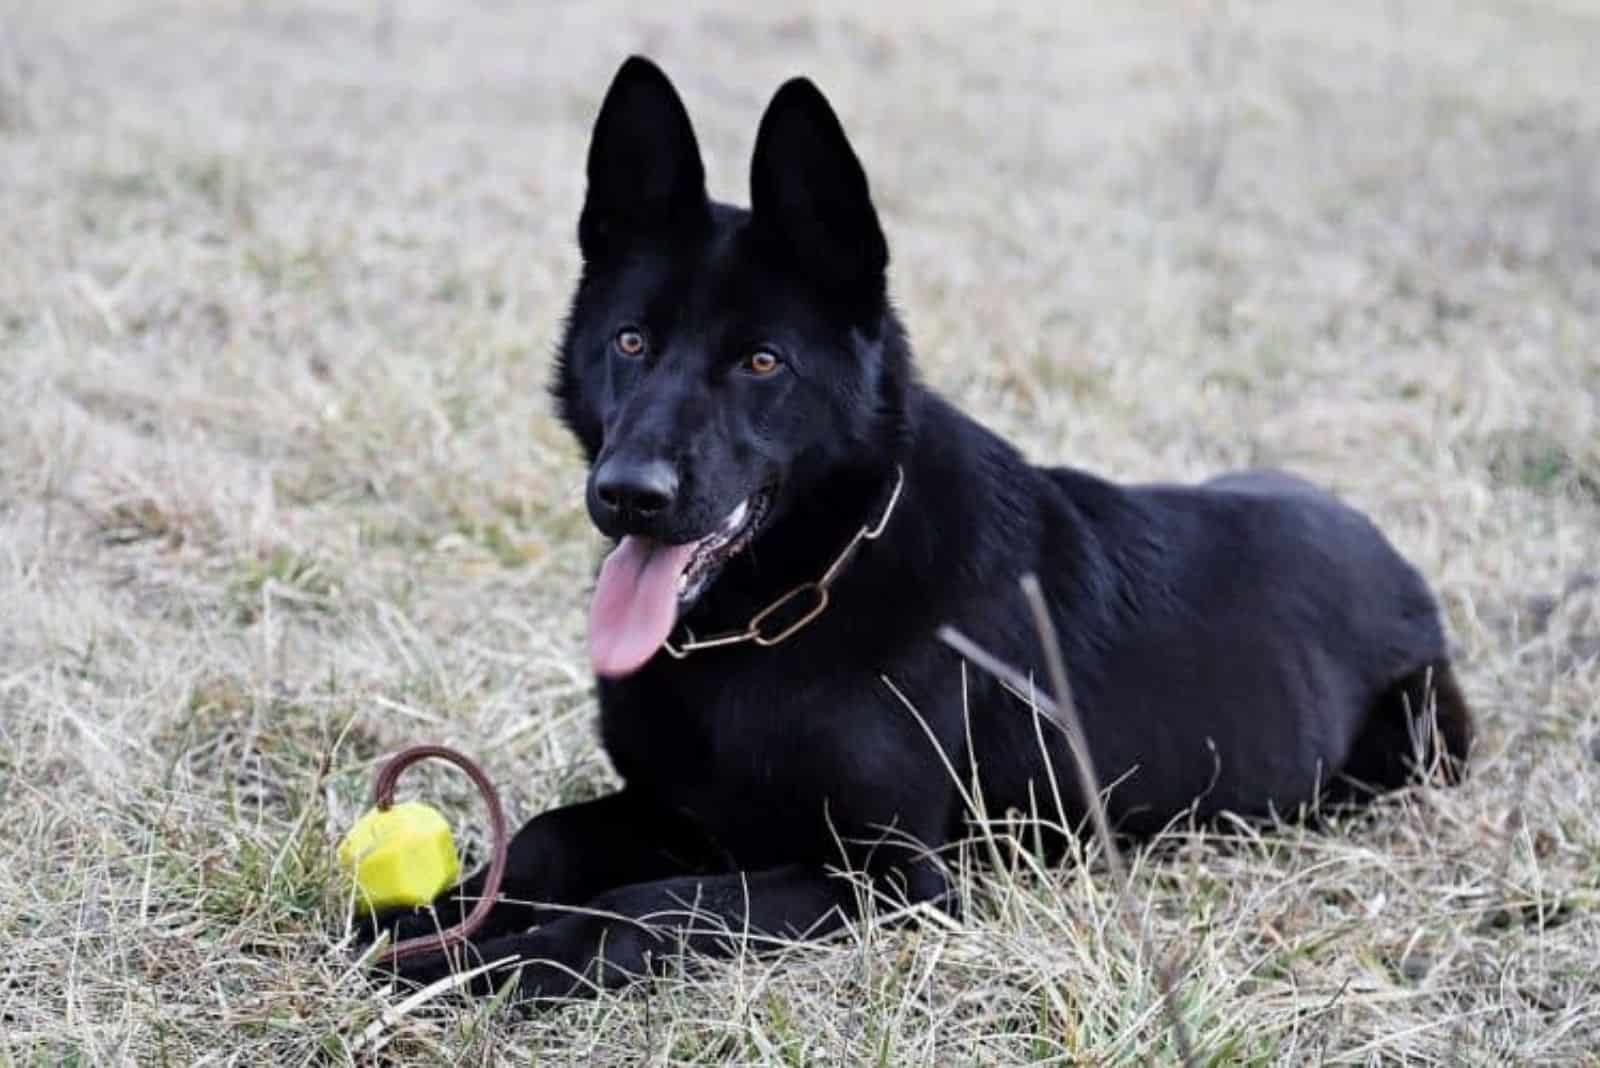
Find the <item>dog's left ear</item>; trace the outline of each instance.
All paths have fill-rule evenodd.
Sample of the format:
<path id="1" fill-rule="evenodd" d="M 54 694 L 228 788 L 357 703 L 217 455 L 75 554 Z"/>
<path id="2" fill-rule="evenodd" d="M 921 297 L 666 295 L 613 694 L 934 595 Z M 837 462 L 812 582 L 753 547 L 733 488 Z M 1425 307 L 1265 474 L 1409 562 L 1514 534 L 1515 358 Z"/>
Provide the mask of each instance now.
<path id="1" fill-rule="evenodd" d="M 579 224 L 580 247 L 586 260 L 595 260 L 625 249 L 642 235 L 684 228 L 704 221 L 708 215 L 704 168 L 694 131 L 683 102 L 662 69 L 642 56 L 631 56 L 621 65 L 606 95 L 594 124 L 587 163 L 588 186 Z"/>
<path id="2" fill-rule="evenodd" d="M 751 168 L 751 203 L 754 222 L 801 262 L 802 267 L 825 287 L 881 296 L 888 259 L 887 244 L 872 203 L 866 175 L 836 115 L 821 92 L 808 79 L 796 78 L 784 84 L 773 97 L 759 125 Z"/>

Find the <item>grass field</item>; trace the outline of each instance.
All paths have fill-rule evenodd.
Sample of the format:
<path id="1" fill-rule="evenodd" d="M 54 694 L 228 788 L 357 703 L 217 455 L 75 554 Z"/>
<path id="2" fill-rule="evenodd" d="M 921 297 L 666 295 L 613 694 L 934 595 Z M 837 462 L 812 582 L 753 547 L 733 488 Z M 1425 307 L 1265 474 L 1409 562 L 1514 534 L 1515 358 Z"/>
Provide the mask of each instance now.
<path id="1" fill-rule="evenodd" d="M 601 547 L 581 507 L 582 469 L 542 390 L 570 282 L 588 126 L 615 65 L 633 49 L 661 59 L 695 115 L 716 194 L 741 200 L 756 118 L 780 78 L 809 72 L 832 97 L 867 164 L 895 254 L 891 280 L 930 380 L 1041 458 L 1127 478 L 1200 477 L 1237 463 L 1282 463 L 1329 485 L 1370 511 L 1437 587 L 1483 729 L 1474 779 L 1461 791 L 1419 791 L 1333 832 L 1190 832 L 1133 857 L 1135 903 L 1156 945 L 1176 955 L 1182 1008 L 1205 1064 L 1600 1064 L 1600 92 L 1600 7 L 1572 0 L 1353 3 L 831 4 L 781 16 L 731 2 L 645 5 L 371 0 L 343 3 L 0 1 L 0 811 L 0 1064 L 713 1063 L 944 1065 L 1173 1063 L 1151 961 L 1117 923 L 1115 887 L 1100 865 L 961 870 L 964 918 L 897 928 L 864 923 L 838 939 L 523 1020 L 494 1006 L 407 1002 L 353 969 L 331 844 L 358 811 L 382 753 L 437 738 L 481 756 L 517 819 L 606 787 L 584 647 L 586 585 Z M 421 771 L 407 781 L 456 815 L 475 848 L 481 817 L 460 780 Z"/>

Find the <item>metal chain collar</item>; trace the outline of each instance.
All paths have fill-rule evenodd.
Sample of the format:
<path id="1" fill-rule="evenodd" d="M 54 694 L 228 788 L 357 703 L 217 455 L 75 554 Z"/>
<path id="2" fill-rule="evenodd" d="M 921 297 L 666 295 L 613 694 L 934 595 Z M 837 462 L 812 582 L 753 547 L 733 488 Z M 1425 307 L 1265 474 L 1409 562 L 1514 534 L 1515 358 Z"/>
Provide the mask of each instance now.
<path id="1" fill-rule="evenodd" d="M 817 618 L 829 605 L 829 590 L 864 542 L 876 540 L 882 535 L 899 501 L 904 482 L 903 469 L 897 464 L 895 483 L 889 498 L 876 522 L 859 528 L 819 579 L 795 586 L 754 615 L 744 629 L 697 639 L 687 627 L 682 628 L 687 640 L 675 646 L 669 637 L 663 647 L 673 658 L 681 660 L 699 650 L 752 642 L 763 647 L 771 647 L 785 641 Z M 762 628 L 765 622 L 796 599 L 806 595 L 815 599 L 806 611 L 774 633 L 766 633 Z"/>

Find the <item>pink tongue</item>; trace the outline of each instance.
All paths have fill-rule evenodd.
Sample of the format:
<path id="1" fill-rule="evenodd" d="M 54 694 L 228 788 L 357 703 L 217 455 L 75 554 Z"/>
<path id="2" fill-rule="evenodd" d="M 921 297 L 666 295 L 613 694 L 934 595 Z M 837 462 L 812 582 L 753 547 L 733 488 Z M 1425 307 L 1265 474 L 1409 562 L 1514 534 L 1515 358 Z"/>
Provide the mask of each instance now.
<path id="1" fill-rule="evenodd" d="M 593 669 L 602 676 L 628 675 L 648 661 L 668 638 L 676 620 L 678 582 L 694 551 L 694 544 L 670 545 L 635 536 L 626 536 L 603 564 L 594 590 L 590 621 L 590 650 Z"/>

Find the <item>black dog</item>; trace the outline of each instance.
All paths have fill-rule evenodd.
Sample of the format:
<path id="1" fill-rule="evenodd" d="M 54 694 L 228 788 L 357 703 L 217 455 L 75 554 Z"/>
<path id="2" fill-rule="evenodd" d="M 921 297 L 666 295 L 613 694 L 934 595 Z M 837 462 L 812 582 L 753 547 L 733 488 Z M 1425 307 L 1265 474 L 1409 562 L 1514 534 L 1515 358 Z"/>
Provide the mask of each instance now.
<path id="1" fill-rule="evenodd" d="M 887 248 L 862 169 L 825 97 L 806 79 L 787 82 L 768 105 L 755 142 L 749 211 L 709 201 L 696 139 L 680 99 L 658 67 L 636 57 L 622 65 L 595 121 L 579 235 L 583 263 L 552 390 L 591 463 L 587 506 L 598 529 L 617 540 L 594 589 L 590 638 L 605 746 L 625 786 L 614 794 L 540 815 L 514 838 L 503 894 L 468 961 L 519 960 L 523 996 L 562 995 L 641 976 L 680 947 L 727 953 L 728 933 L 820 936 L 857 912 L 859 884 L 837 873 L 848 868 L 895 901 L 938 901 L 948 888 L 934 852 L 971 834 L 963 790 L 976 779 L 989 813 L 1017 810 L 1082 825 L 1066 744 L 1014 693 L 964 664 L 935 634 L 946 622 L 1043 680 L 1041 650 L 1016 581 L 1035 572 L 1050 601 L 1095 765 L 1110 783 L 1109 814 L 1121 832 L 1146 835 L 1181 817 L 1288 814 L 1406 784 L 1422 764 L 1460 773 L 1472 738 L 1471 717 L 1452 676 L 1436 605 L 1424 581 L 1363 516 L 1302 481 L 1274 472 L 1236 473 L 1198 487 L 1114 485 L 1073 469 L 1039 467 L 919 383 L 886 287 Z M 427 913 L 384 918 L 403 938 L 454 921 L 483 884 L 481 872 Z M 453 964 L 438 955 L 400 965 L 413 980 L 442 976 Z M 1060 781 L 1066 812 L 1056 813 L 1049 764 Z"/>

